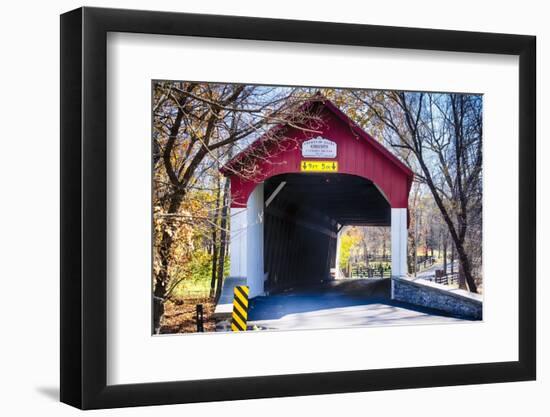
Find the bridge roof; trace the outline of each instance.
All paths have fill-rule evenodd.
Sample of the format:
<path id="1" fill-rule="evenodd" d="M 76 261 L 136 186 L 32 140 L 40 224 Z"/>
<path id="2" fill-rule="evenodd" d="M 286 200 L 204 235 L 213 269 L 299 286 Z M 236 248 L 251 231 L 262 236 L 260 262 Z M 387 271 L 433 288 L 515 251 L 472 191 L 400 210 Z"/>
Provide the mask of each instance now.
<path id="1" fill-rule="evenodd" d="M 276 126 L 252 143 L 221 168 L 221 172 L 231 179 L 232 207 L 244 207 L 249 196 L 256 184 L 276 175 L 294 173 L 304 173 L 302 166 L 305 161 L 326 161 L 335 162 L 337 167 L 333 174 L 341 173 L 354 175 L 365 178 L 373 182 L 392 207 L 406 208 L 408 204 L 408 196 L 414 174 L 409 168 L 379 142 L 361 128 L 335 105 L 323 96 L 317 95 L 305 105 L 318 106 L 318 113 L 321 120 L 320 127 L 315 127 L 316 132 L 280 125 Z M 320 159 L 303 156 L 302 149 L 303 142 L 320 136 L 336 144 L 336 155 Z M 273 147 L 269 141 L 277 133 L 281 138 L 275 150 L 264 152 L 257 152 L 265 147 Z"/>

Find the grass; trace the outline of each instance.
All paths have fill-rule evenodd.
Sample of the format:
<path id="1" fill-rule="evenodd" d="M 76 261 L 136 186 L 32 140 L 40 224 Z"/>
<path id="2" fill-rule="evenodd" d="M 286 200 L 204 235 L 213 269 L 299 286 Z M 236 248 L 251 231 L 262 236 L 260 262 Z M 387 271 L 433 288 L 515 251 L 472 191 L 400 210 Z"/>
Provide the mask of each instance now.
<path id="1" fill-rule="evenodd" d="M 171 298 L 175 300 L 185 301 L 188 299 L 204 299 L 209 298 L 212 272 L 212 259 L 209 253 L 205 251 L 197 251 L 191 259 L 184 272 L 179 272 L 172 278 L 174 282 L 180 281 L 172 291 Z M 224 277 L 229 274 L 229 258 L 226 256 L 224 268 Z"/>
<path id="2" fill-rule="evenodd" d="M 181 300 L 185 300 L 190 298 L 194 299 L 199 298 L 208 298 L 210 291 L 210 278 L 205 278 L 203 279 L 184 279 L 173 289 L 172 294 L 172 298 Z"/>

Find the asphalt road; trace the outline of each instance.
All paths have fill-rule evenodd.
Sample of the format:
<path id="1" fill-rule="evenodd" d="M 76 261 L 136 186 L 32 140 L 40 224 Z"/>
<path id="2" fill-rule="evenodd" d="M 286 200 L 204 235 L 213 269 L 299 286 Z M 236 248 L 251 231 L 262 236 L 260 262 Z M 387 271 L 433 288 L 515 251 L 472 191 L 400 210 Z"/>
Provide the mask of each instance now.
<path id="1" fill-rule="evenodd" d="M 379 326 L 463 322 L 464 320 L 454 318 L 437 311 L 390 300 L 390 279 L 372 279 L 335 280 L 322 285 L 289 289 L 285 292 L 252 299 L 249 307 L 248 324 L 267 330 L 287 330 Z"/>

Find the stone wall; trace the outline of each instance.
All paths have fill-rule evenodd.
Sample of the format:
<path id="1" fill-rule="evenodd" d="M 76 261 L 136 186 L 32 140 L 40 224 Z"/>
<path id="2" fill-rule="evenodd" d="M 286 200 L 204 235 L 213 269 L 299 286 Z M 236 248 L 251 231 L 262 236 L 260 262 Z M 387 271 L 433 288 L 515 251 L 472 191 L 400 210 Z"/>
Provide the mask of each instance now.
<path id="1" fill-rule="evenodd" d="M 478 320 L 482 320 L 482 297 L 464 290 L 452 289 L 444 285 L 417 278 L 416 277 L 392 277 L 392 299 L 438 310 L 445 312 L 457 317 Z"/>

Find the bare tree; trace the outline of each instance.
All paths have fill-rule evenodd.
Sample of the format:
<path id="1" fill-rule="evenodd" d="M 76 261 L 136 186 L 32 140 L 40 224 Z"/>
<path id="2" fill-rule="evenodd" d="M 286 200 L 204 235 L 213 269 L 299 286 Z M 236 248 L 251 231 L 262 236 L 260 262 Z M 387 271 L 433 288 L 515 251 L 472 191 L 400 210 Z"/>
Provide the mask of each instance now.
<path id="1" fill-rule="evenodd" d="M 310 128 L 312 121 L 317 120 L 310 106 L 304 106 L 305 97 L 295 94 L 295 90 L 235 84 L 202 84 L 190 82 L 163 82 L 153 82 L 153 161 L 155 165 L 154 187 L 155 221 L 155 249 L 153 283 L 154 287 L 153 332 L 159 333 L 161 319 L 164 313 L 164 303 L 175 285 L 171 281 L 170 269 L 174 259 L 174 241 L 183 224 L 196 222 L 198 218 L 190 218 L 189 213 L 182 213 L 182 205 L 189 192 L 206 173 L 214 167 L 219 168 L 227 159 L 227 151 L 235 145 L 244 147 L 262 134 L 266 139 L 255 151 L 261 155 L 277 151 L 277 145 L 283 142 L 286 127 Z M 252 171 L 247 171 L 243 167 L 232 167 L 237 170 L 239 175 L 258 175 Z M 212 215 L 199 220 L 217 227 L 217 218 L 212 222 Z M 217 256 L 220 262 L 224 257 L 226 250 L 224 242 Z M 227 209 L 220 219 L 222 223 L 227 215 Z M 226 201 L 222 206 L 222 212 L 230 202 Z M 217 236 L 212 236 L 213 242 L 217 241 Z M 219 273 L 219 268 L 212 267 Z"/>
<path id="2" fill-rule="evenodd" d="M 477 286 L 472 271 L 472 252 L 467 250 L 467 242 L 470 229 L 472 216 L 481 211 L 482 128 L 481 97 L 476 95 L 396 92 L 379 92 L 354 92 L 354 97 L 366 106 L 372 117 L 384 125 L 387 140 L 404 158 L 415 171 L 417 179 L 428 187 L 447 227 L 457 253 L 463 275 L 468 289 L 473 292 L 477 292 Z"/>

